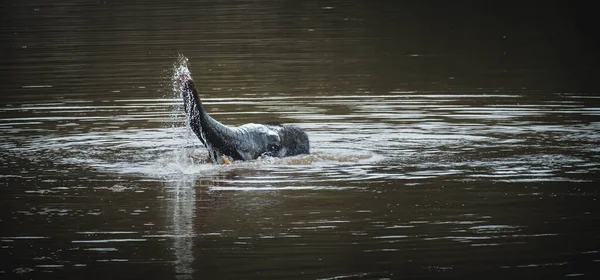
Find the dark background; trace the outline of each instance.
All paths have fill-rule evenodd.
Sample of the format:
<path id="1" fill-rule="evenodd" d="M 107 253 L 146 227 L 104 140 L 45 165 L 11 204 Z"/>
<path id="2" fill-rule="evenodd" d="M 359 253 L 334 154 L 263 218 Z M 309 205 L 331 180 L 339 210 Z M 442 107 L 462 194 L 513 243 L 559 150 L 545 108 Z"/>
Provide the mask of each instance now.
<path id="1" fill-rule="evenodd" d="M 364 87 L 381 93 L 396 89 L 435 91 L 526 90 L 558 92 L 597 92 L 598 55 L 594 24 L 594 10 L 590 5 L 572 1 L 533 2 L 473 1 L 345 1 L 241 1 L 233 3 L 207 1 L 190 4 L 184 1 L 164 4 L 159 1 L 107 1 L 95 2 L 70 0 L 58 5 L 44 1 L 4 1 L 1 7 L 1 54 L 0 72 L 4 100 L 8 94 L 27 84 L 49 84 L 69 90 L 82 85 L 103 87 L 111 83 L 141 84 L 159 88 L 159 80 L 178 52 L 191 58 L 192 68 L 204 70 L 240 57 L 248 63 L 235 68 L 203 73 L 205 88 L 226 87 L 236 80 L 246 78 L 246 88 L 258 87 L 257 83 L 272 80 L 287 84 L 286 88 L 294 88 L 294 83 L 328 71 L 329 79 L 321 82 L 332 88 L 341 88 L 346 80 L 358 78 L 364 80 Z M 299 78 L 295 81 L 284 81 L 290 72 Z M 322 53 L 305 53 L 312 45 Z M 317 87 L 309 85 L 307 92 L 313 93 Z M 253 13 L 262 13 L 260 17 L 248 16 Z M 224 75 L 238 76 L 230 79 Z"/>

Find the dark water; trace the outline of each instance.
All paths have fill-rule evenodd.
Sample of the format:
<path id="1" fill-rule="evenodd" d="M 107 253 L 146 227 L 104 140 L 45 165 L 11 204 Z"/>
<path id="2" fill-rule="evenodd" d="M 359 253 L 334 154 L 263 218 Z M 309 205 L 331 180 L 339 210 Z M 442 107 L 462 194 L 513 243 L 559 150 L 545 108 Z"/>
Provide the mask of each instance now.
<path id="1" fill-rule="evenodd" d="M 600 114 L 597 55 L 589 9 L 559 2 L 543 6 L 449 3 L 440 5 L 375 1 L 89 1 L 10 1 L 0 4 L 2 38 L 0 124 L 0 278 L 51 279 L 393 279 L 416 278 L 596 278 L 600 270 L 599 214 Z M 282 159 L 265 159 L 222 166 L 201 163 L 206 150 L 185 126 L 180 99 L 171 89 L 171 78 L 179 53 L 186 56 L 210 115 L 229 125 L 275 121 L 297 124 L 309 133 L 313 155 Z"/>

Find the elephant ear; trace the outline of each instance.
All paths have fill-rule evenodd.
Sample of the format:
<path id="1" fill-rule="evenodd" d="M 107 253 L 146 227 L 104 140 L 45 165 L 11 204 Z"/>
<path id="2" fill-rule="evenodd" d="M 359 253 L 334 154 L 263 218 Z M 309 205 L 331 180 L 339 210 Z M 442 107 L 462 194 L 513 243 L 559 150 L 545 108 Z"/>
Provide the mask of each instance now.
<path id="1" fill-rule="evenodd" d="M 282 147 L 287 147 L 284 156 L 292 156 L 302 154 L 310 154 L 310 144 L 308 136 L 305 131 L 300 128 L 296 126 L 290 125 L 283 125 L 280 133 L 281 139 L 281 143 Z"/>

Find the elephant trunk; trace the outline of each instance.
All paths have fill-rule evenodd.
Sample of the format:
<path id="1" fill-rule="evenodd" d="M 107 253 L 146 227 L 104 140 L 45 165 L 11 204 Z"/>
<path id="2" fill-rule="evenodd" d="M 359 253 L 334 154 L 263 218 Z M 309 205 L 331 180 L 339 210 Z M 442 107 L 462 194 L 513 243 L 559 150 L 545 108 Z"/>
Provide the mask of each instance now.
<path id="1" fill-rule="evenodd" d="M 208 114 L 204 109 L 200 98 L 198 92 L 192 79 L 188 77 L 184 77 L 182 92 L 185 110 L 188 117 L 189 123 L 192 130 L 211 153 L 210 157 L 219 162 L 222 155 L 226 155 L 234 159 L 241 159 L 233 144 L 238 142 L 237 131 L 222 124 L 211 117 Z"/>

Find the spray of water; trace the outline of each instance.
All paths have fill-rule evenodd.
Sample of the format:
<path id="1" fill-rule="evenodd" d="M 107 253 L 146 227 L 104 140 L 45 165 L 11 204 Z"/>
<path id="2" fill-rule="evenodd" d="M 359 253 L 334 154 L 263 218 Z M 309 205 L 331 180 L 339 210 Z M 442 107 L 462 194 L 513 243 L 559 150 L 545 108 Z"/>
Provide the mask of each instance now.
<path id="1" fill-rule="evenodd" d="M 181 114 L 183 110 L 183 102 L 175 102 L 172 108 L 171 115 L 171 123 L 170 125 L 173 142 L 177 142 L 177 138 L 182 137 L 184 140 L 180 146 L 174 148 L 169 168 L 185 174 L 192 174 L 197 171 L 194 162 L 203 162 L 197 158 L 203 157 L 195 154 L 199 143 L 192 132 L 187 121 L 187 117 Z M 188 58 L 180 54 L 173 65 L 171 76 L 171 91 L 172 97 L 176 100 L 183 100 L 181 95 L 185 78 L 190 77 L 190 72 L 188 68 Z"/>

